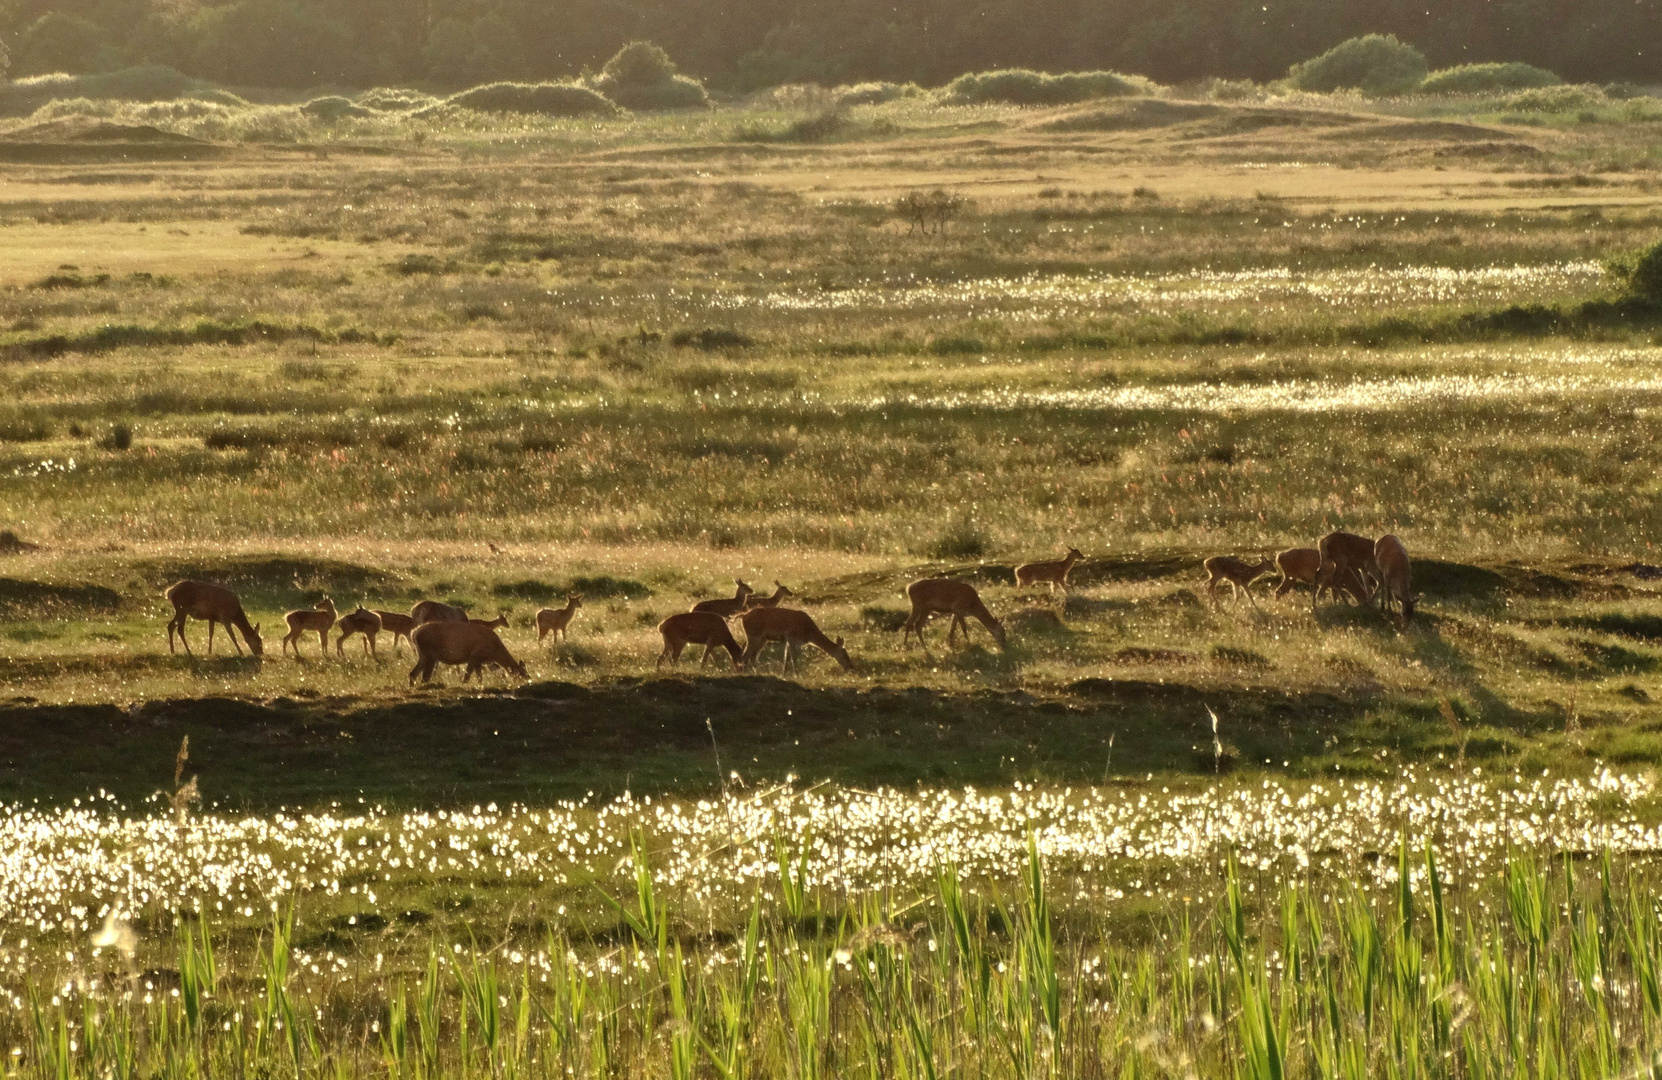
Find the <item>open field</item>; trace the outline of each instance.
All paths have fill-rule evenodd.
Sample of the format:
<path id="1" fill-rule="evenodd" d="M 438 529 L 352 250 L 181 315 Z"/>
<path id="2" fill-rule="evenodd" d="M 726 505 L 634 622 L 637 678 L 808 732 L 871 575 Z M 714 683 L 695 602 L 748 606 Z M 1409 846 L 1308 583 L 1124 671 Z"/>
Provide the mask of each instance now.
<path id="1" fill-rule="evenodd" d="M 0 554 L 0 909 L 0 1040 L 25 1070 L 149 1076 L 195 1056 L 223 1071 L 417 1075 L 1210 1075 L 1268 1049 L 1318 1076 L 1481 1075 L 1484 1062 L 1542 1075 L 1626 1075 L 1659 1051 L 1653 769 L 1662 749 L 1661 310 L 1618 291 L 1603 262 L 1662 239 L 1652 99 L 1579 118 L 1305 97 L 1247 103 L 1138 99 L 1051 110 L 899 103 L 855 109 L 809 138 L 810 111 L 737 109 L 602 121 L 344 121 L 253 144 L 10 125 L 0 153 L 0 524 L 27 543 Z M 397 611 L 427 596 L 510 619 L 502 637 L 532 677 L 409 689 L 410 650 L 281 653 L 282 613 L 322 598 Z M 1339 527 L 1406 539 L 1422 604 L 1412 624 L 1295 592 L 1213 607 L 1202 586 L 1205 555 L 1274 553 Z M 765 593 L 777 579 L 856 660 L 847 674 L 818 652 L 787 679 L 775 651 L 753 671 L 655 672 L 659 621 L 741 578 Z M 266 659 L 167 648 L 165 587 L 191 576 L 231 584 L 264 634 Z M 975 583 L 1010 642 L 902 648 L 906 583 L 938 573 Z M 911 230 L 892 201 L 942 187 L 972 200 L 940 232 Z M 1067 597 L 1014 586 L 1015 564 L 1081 548 Z M 568 642 L 537 644 L 533 612 L 583 596 Z M 294 904 L 293 952 L 273 951 L 273 913 Z M 176 818 L 167 793 L 193 775 L 203 800 Z M 168 130 L 225 139 L 189 117 Z"/>

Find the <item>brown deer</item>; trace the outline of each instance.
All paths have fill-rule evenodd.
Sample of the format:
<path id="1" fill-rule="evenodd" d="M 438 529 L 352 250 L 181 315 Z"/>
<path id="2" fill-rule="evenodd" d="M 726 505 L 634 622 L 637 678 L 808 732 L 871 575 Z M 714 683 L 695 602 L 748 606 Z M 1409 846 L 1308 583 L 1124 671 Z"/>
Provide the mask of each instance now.
<path id="1" fill-rule="evenodd" d="M 314 609 L 300 609 L 288 612 L 284 617 L 289 631 L 282 641 L 282 651 L 285 655 L 289 646 L 293 646 L 296 658 L 300 658 L 298 643 L 302 635 L 309 632 L 317 632 L 320 639 L 320 654 L 326 657 L 328 632 L 333 626 L 338 616 L 331 597 L 325 596 Z"/>
<path id="2" fill-rule="evenodd" d="M 767 597 L 753 594 L 746 598 L 743 610 L 750 610 L 761 607 L 778 607 L 782 600 L 797 595 L 775 579 L 776 591 Z"/>
<path id="3" fill-rule="evenodd" d="M 354 611 L 340 617 L 336 625 L 340 633 L 336 643 L 338 657 L 344 657 L 343 646 L 346 639 L 354 634 L 362 634 L 365 655 L 376 656 L 376 639 L 382 628 L 382 621 L 379 615 L 372 611 L 367 610 L 360 604 Z"/>
<path id="4" fill-rule="evenodd" d="M 966 583 L 948 579 L 934 578 L 915 581 L 907 587 L 906 593 L 912 605 L 912 610 L 903 627 L 903 647 L 908 643 L 910 635 L 916 634 L 920 644 L 927 648 L 922 632 L 928 621 L 936 615 L 945 614 L 951 616 L 948 639 L 949 647 L 953 642 L 957 631 L 962 628 L 967 642 L 970 638 L 966 618 L 974 618 L 986 628 L 1001 650 L 1007 647 L 1006 636 L 1002 623 L 991 615 L 974 588 Z"/>
<path id="5" fill-rule="evenodd" d="M 668 660 L 674 667 L 678 662 L 682 651 L 689 644 L 699 644 L 705 646 L 699 665 L 701 669 L 710 661 L 713 647 L 724 647 L 732 658 L 735 667 L 739 666 L 743 654 L 725 619 L 712 612 L 691 611 L 672 615 L 659 624 L 658 629 L 663 639 L 663 649 L 658 659 L 657 670 Z"/>
<path id="6" fill-rule="evenodd" d="M 251 625 L 234 591 L 221 585 L 193 580 L 182 580 L 169 587 L 163 595 L 174 607 L 174 614 L 167 624 L 170 653 L 175 652 L 174 634 L 190 656 L 191 652 L 184 630 L 188 617 L 209 622 L 207 653 L 212 654 L 215 624 L 223 624 L 239 656 L 243 652 L 234 630 L 240 630 L 254 658 L 263 658 L 263 644 L 257 624 Z"/>
<path id="7" fill-rule="evenodd" d="M 1416 608 L 1417 599 L 1412 592 L 1410 560 L 1405 546 L 1398 536 L 1387 534 L 1376 541 L 1374 558 L 1381 575 L 1380 593 L 1382 610 L 1388 611 L 1393 601 L 1400 606 L 1402 626 L 1406 627 Z"/>
<path id="8" fill-rule="evenodd" d="M 1352 570 L 1367 584 L 1376 588 L 1380 578 L 1379 568 L 1375 557 L 1373 540 L 1356 534 L 1342 531 L 1333 531 L 1321 538 L 1317 545 L 1320 563 L 1313 585 L 1312 608 L 1314 612 L 1317 598 L 1324 589 L 1332 589 L 1334 581 L 1341 579 L 1346 568 Z"/>
<path id="9" fill-rule="evenodd" d="M 1052 594 L 1060 587 L 1065 596 L 1068 592 L 1067 577 L 1073 565 L 1084 557 L 1077 549 L 1070 547 L 1064 559 L 1058 560 L 1035 562 L 1017 566 L 1014 571 L 1017 586 L 1021 588 L 1029 587 L 1040 582 L 1048 583 Z"/>
<path id="10" fill-rule="evenodd" d="M 453 622 L 466 622 L 469 617 L 464 609 L 432 600 L 424 600 L 416 603 L 412 608 L 409 616 L 415 626 L 434 621 Z"/>
<path id="11" fill-rule="evenodd" d="M 1217 591 L 1220 585 L 1227 582 L 1232 590 L 1232 598 L 1236 603 L 1243 592 L 1255 608 L 1257 603 L 1250 589 L 1251 583 L 1259 577 L 1275 570 L 1275 562 L 1266 555 L 1255 565 L 1228 556 L 1215 556 L 1206 559 L 1203 564 L 1208 576 L 1205 584 L 1215 609 L 1219 606 Z"/>
<path id="12" fill-rule="evenodd" d="M 529 677 L 523 663 L 514 659 L 491 627 L 478 622 L 437 621 L 420 624 L 412 631 L 411 639 L 418 656 L 417 664 L 410 670 L 409 681 L 413 686 L 419 674 L 423 683 L 430 681 L 435 664 L 467 665 L 462 681 L 466 683 L 474 675 L 482 675 L 484 666 L 493 665 L 524 679 Z"/>
<path id="13" fill-rule="evenodd" d="M 499 612 L 499 614 L 495 619 L 489 620 L 485 620 L 470 618 L 467 621 L 473 624 L 482 626 L 493 629 L 506 628 L 509 626 L 509 620 L 505 612 Z"/>
<path id="14" fill-rule="evenodd" d="M 1275 598 L 1281 599 L 1300 582 L 1314 587 L 1315 576 L 1320 566 L 1320 554 L 1316 548 L 1300 547 L 1284 550 L 1276 555 L 1276 564 L 1283 576 L 1274 593 Z M 1348 568 L 1339 578 L 1339 587 L 1349 593 L 1358 604 L 1365 604 L 1370 597 L 1367 588 L 1354 570 Z"/>
<path id="15" fill-rule="evenodd" d="M 400 637 L 408 642 L 410 633 L 417 624 L 412 617 L 406 614 L 375 609 L 373 613 L 378 616 L 381 621 L 381 630 L 394 634 L 394 646 L 397 653 Z"/>
<path id="16" fill-rule="evenodd" d="M 556 639 L 569 641 L 568 628 L 578 608 L 582 606 L 580 595 L 572 592 L 568 596 L 566 606 L 560 609 L 546 608 L 537 611 L 535 618 L 539 645 L 549 633 L 556 634 Z"/>
<path id="17" fill-rule="evenodd" d="M 754 590 L 741 580 L 735 578 L 736 594 L 733 598 L 710 599 L 696 603 L 691 610 L 695 612 L 710 612 L 725 618 L 730 618 L 741 613 L 745 607 L 747 598 L 753 594 Z"/>
<path id="18" fill-rule="evenodd" d="M 853 671 L 854 665 L 845 648 L 842 637 L 833 640 L 827 637 L 807 613 L 799 610 L 774 607 L 758 607 L 746 612 L 740 617 L 746 636 L 746 646 L 740 665 L 749 669 L 768 642 L 785 641 L 784 672 L 792 671 L 802 647 L 811 643 L 836 660 L 844 671 Z"/>

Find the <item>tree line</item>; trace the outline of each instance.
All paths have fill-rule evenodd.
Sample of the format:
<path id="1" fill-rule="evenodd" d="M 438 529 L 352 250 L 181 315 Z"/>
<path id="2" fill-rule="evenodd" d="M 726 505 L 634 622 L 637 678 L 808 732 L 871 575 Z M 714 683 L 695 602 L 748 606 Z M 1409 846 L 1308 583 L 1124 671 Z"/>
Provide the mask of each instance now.
<path id="1" fill-rule="evenodd" d="M 596 69 L 626 41 L 645 38 L 667 45 L 680 67 L 717 88 L 738 91 L 790 82 L 844 83 L 878 79 L 937 85 L 965 72 L 1017 66 L 1049 71 L 1114 69 L 1174 84 L 1212 76 L 1269 80 L 1348 37 L 1390 32 L 1421 49 L 1435 67 L 1496 60 L 1526 60 L 1577 82 L 1662 82 L 1662 0 L 1250 0 L 659 0 L 0 0 L 0 40 L 10 53 L 12 78 L 54 71 L 80 73 L 155 63 L 232 85 L 300 88 L 414 83 L 449 88 L 502 79 L 560 79 Z"/>

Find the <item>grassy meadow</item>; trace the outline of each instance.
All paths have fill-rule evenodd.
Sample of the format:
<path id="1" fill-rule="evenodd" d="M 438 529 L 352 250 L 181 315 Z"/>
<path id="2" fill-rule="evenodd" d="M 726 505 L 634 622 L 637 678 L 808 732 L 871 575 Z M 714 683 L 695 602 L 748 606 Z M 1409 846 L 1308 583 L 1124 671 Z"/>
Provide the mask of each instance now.
<path id="1" fill-rule="evenodd" d="M 1662 311 L 1620 293 L 1604 263 L 1662 239 L 1655 100 L 1364 100 L 1343 95 L 1136 98 L 1054 109 L 945 105 L 924 97 L 834 111 L 806 91 L 702 112 L 563 122 L 466 114 L 324 121 L 292 109 L 58 103 L 0 135 L 0 576 L 0 1038 L 22 1075 L 256 1075 L 931 1076 L 1636 1076 L 1661 1051 L 1653 787 L 1662 741 L 1662 516 L 1659 512 Z M 280 652 L 283 613 L 322 598 L 397 611 L 430 597 L 510 619 L 502 637 L 532 677 L 407 688 L 410 649 Z M 1206 555 L 1275 553 L 1338 527 L 1405 538 L 1422 604 L 1410 626 L 1305 591 L 1214 605 L 1201 586 Z M 659 621 L 742 580 L 767 593 L 778 580 L 856 660 L 851 674 L 814 652 L 803 670 L 656 670 Z M 901 648 L 907 582 L 938 573 L 975 582 L 1011 641 Z M 231 584 L 264 634 L 264 663 L 188 625 L 195 657 L 167 652 L 163 588 L 185 576 Z M 1014 586 L 1015 564 L 1083 550 L 1067 597 Z M 894 202 L 940 188 L 967 200 L 942 228 L 917 229 Z M 580 594 L 568 641 L 537 643 L 533 615 Z"/>

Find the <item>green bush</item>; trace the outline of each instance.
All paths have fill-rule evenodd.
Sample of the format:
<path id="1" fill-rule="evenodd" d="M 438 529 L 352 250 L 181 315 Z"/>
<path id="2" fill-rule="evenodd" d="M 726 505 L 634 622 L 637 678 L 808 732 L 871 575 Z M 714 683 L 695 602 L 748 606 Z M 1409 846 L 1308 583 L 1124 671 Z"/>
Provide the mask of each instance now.
<path id="1" fill-rule="evenodd" d="M 367 118 L 376 115 L 375 110 L 367 108 L 341 96 L 327 96 L 311 100 L 300 106 L 300 111 L 306 116 L 328 123 L 336 122 L 345 119 Z"/>
<path id="2" fill-rule="evenodd" d="M 1021 105 L 1058 105 L 1097 99 L 1154 93 L 1158 87 L 1147 79 L 1104 71 L 1052 74 L 1025 69 L 1005 69 L 965 74 L 955 79 L 944 88 L 942 99 L 951 104 L 1003 103 Z"/>
<path id="3" fill-rule="evenodd" d="M 410 112 L 437 104 L 440 99 L 420 91 L 402 88 L 376 87 L 360 94 L 354 99 L 358 104 L 369 108 L 387 112 Z"/>
<path id="4" fill-rule="evenodd" d="M 580 85 L 560 83 L 522 83 L 501 82 L 475 87 L 452 96 L 444 103 L 483 112 L 507 112 L 559 117 L 576 117 L 594 115 L 610 115 L 618 112 L 618 106 L 599 92 Z"/>
<path id="5" fill-rule="evenodd" d="M 1564 113 L 1575 113 L 1605 105 L 1609 102 L 1602 90 L 1595 86 L 1577 85 L 1561 85 L 1517 92 L 1509 96 L 1502 105 L 1507 112 L 1560 114 Z"/>
<path id="6" fill-rule="evenodd" d="M 1606 268 L 1629 295 L 1662 304 L 1662 243 L 1657 243 L 1643 250 L 1609 262 Z"/>
<path id="7" fill-rule="evenodd" d="M 835 104 L 844 107 L 880 104 L 903 98 L 920 96 L 923 90 L 915 83 L 867 82 L 838 88 L 835 92 Z"/>
<path id="8" fill-rule="evenodd" d="M 701 83 L 678 73 L 667 53 L 660 47 L 647 42 L 635 41 L 625 46 L 607 62 L 600 75 L 591 81 L 592 88 L 625 108 L 644 111 L 704 107 L 708 105 L 708 95 Z"/>
<path id="9" fill-rule="evenodd" d="M 1296 88 L 1316 92 L 1330 92 L 1343 89 L 1355 89 L 1371 94 L 1395 94 L 1408 92 L 1419 86 L 1427 75 L 1428 68 L 1424 55 L 1414 47 L 1400 41 L 1393 35 L 1370 34 L 1345 41 L 1319 56 L 1294 66 L 1289 71 L 1289 80 Z"/>
<path id="10" fill-rule="evenodd" d="M 58 73 L 27 78 L 0 85 L 0 116 L 27 116 L 53 100 L 80 98 L 92 100 L 121 100 L 143 102 L 171 100 L 212 88 L 167 66 L 153 65 L 123 69 L 103 74 L 77 76 Z"/>
<path id="11" fill-rule="evenodd" d="M 1469 64 L 1438 70 L 1426 77 L 1419 88 L 1422 92 L 1432 94 L 1470 94 L 1522 90 L 1559 85 L 1563 81 L 1553 72 L 1521 62 Z"/>

